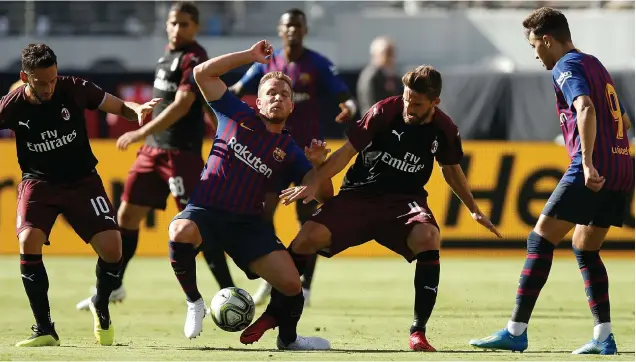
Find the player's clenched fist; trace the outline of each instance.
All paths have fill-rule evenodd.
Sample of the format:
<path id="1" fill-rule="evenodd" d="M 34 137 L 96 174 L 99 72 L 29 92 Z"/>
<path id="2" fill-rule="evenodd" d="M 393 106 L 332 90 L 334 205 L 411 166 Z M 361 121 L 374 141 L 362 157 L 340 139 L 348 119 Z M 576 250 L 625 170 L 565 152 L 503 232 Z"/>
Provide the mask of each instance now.
<path id="1" fill-rule="evenodd" d="M 271 44 L 266 40 L 262 40 L 254 44 L 250 49 L 251 53 L 255 61 L 259 63 L 266 64 L 269 62 L 269 57 L 273 52 L 273 48 Z"/>

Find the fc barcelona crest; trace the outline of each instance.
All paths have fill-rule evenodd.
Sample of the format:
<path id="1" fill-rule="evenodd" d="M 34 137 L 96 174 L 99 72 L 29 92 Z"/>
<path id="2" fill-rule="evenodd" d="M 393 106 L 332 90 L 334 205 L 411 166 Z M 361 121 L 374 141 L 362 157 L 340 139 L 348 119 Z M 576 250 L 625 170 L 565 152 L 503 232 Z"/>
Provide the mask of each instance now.
<path id="1" fill-rule="evenodd" d="M 68 121 L 70 118 L 70 113 L 67 108 L 65 108 L 63 107 L 61 111 L 61 117 L 66 121 Z"/>
<path id="2" fill-rule="evenodd" d="M 277 147 L 273 152 L 273 158 L 278 162 L 282 162 L 284 159 L 286 155 L 286 154 L 284 151 Z"/>

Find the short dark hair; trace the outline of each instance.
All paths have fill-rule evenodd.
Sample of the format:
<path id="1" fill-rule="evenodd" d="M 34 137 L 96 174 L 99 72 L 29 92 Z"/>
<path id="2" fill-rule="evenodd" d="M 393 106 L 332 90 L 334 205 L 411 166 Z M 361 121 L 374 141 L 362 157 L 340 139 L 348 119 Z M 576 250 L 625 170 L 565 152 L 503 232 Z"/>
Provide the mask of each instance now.
<path id="1" fill-rule="evenodd" d="M 407 72 L 402 78 L 402 82 L 404 86 L 418 93 L 425 95 L 432 100 L 437 98 L 440 96 L 442 88 L 442 80 L 441 73 L 433 67 L 429 65 L 421 65 Z"/>
<path id="2" fill-rule="evenodd" d="M 30 44 L 21 51 L 21 67 L 24 72 L 29 73 L 38 68 L 48 68 L 57 65 L 57 57 L 51 48 L 45 44 Z"/>
<path id="3" fill-rule="evenodd" d="M 558 41 L 563 42 L 567 42 L 571 41 L 571 35 L 567 19 L 562 12 L 552 8 L 546 7 L 542 7 L 534 11 L 524 19 L 523 24 L 525 31 L 526 38 L 529 37 L 530 32 L 532 32 L 538 36 L 549 35 Z"/>
<path id="4" fill-rule="evenodd" d="M 307 22 L 307 18 L 305 12 L 297 8 L 291 8 L 284 12 L 283 15 L 288 14 L 291 16 L 300 17 L 302 17 L 304 23 L 306 24 Z"/>
<path id="5" fill-rule="evenodd" d="M 191 18 L 194 23 L 199 24 L 199 10 L 197 6 L 193 2 L 187 1 L 179 1 L 172 4 L 170 12 L 174 11 L 175 12 L 180 12 L 189 14 Z"/>

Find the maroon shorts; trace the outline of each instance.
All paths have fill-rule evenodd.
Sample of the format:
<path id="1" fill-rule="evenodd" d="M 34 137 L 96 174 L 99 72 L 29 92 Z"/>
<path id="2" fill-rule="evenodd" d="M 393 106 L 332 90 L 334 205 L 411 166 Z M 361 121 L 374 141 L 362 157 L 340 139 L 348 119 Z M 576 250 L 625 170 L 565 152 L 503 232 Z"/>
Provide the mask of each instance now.
<path id="1" fill-rule="evenodd" d="M 137 158 L 129 171 L 121 199 L 131 204 L 165 210 L 167 195 L 172 194 L 179 210 L 183 210 L 187 204 L 190 196 L 199 181 L 204 164 L 203 160 L 200 154 L 192 152 L 179 150 L 167 150 L 143 145 L 137 154 Z"/>
<path id="2" fill-rule="evenodd" d="M 375 241 L 403 257 L 410 262 L 416 258 L 407 245 L 407 239 L 414 225 L 418 223 L 427 223 L 438 227 L 435 219 L 427 204 L 427 198 L 419 195 L 389 194 L 367 194 L 354 191 L 342 192 L 332 199 L 327 201 L 321 208 L 316 211 L 310 220 L 321 224 L 327 227 L 331 234 L 331 246 L 318 252 L 321 255 L 328 257 L 335 255 L 351 247 L 363 244 L 371 240 Z"/>
<path id="3" fill-rule="evenodd" d="M 35 228 L 42 230 L 48 237 L 58 215 L 62 214 L 69 224 L 82 239 L 87 243 L 98 233 L 109 230 L 119 230 L 114 210 L 103 186 L 101 178 L 96 174 L 76 182 L 61 184 L 54 184 L 46 181 L 30 179 L 24 180 L 18 185 L 17 232 L 18 236 L 24 229 Z"/>

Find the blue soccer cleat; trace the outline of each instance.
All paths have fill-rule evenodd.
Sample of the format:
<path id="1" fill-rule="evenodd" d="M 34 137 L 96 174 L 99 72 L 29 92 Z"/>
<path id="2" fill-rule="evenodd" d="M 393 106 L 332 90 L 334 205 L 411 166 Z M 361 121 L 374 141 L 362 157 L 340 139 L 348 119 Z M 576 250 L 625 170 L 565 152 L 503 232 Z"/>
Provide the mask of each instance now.
<path id="1" fill-rule="evenodd" d="M 469 341 L 469 344 L 474 347 L 486 349 L 499 350 L 507 350 L 515 352 L 522 352 L 526 350 L 528 346 L 527 330 L 523 332 L 524 333 L 518 336 L 511 335 L 505 327 L 504 329 L 499 331 L 488 337 L 481 339 L 473 340 Z"/>
<path id="2" fill-rule="evenodd" d="M 614 355 L 618 353 L 617 348 L 613 334 L 610 334 L 605 341 L 601 342 L 595 339 L 593 339 L 580 348 L 572 352 L 572 354 L 586 354 L 609 355 Z"/>

